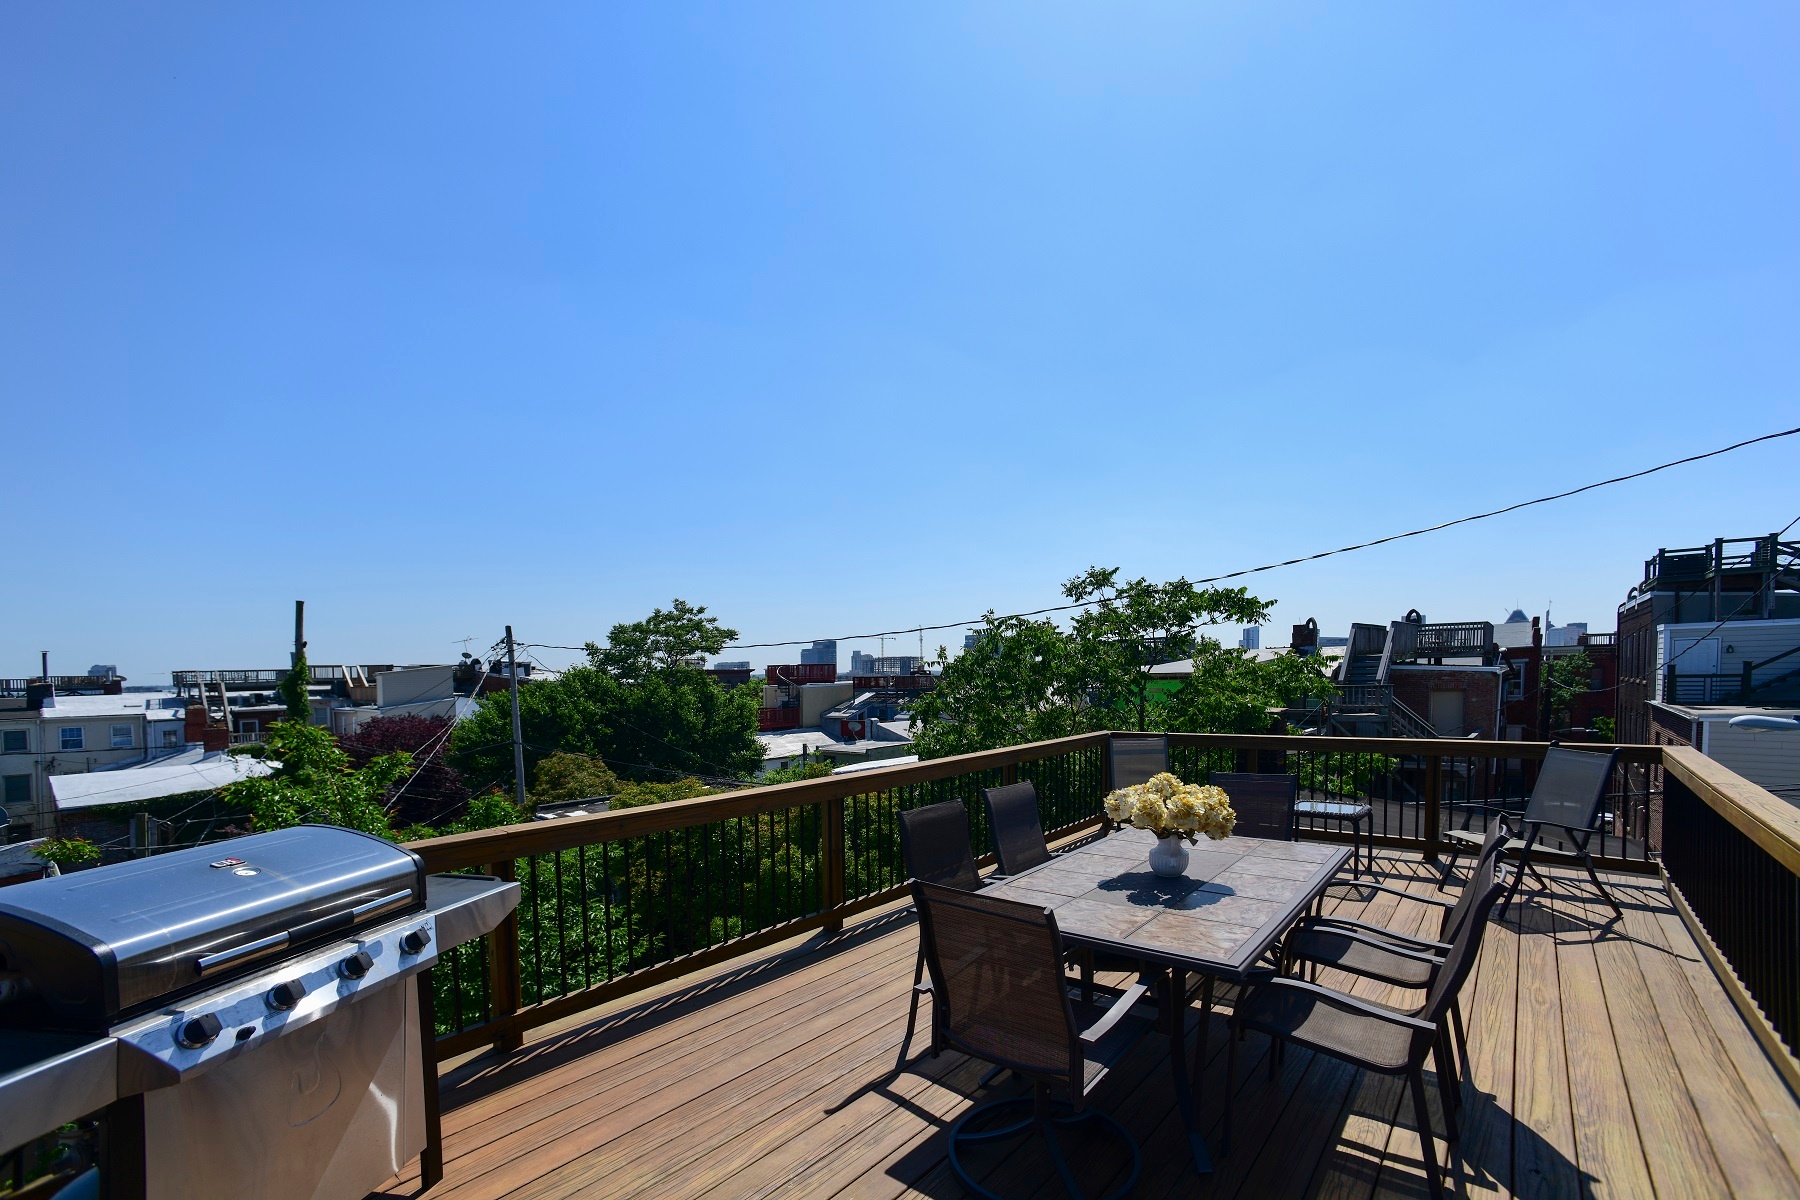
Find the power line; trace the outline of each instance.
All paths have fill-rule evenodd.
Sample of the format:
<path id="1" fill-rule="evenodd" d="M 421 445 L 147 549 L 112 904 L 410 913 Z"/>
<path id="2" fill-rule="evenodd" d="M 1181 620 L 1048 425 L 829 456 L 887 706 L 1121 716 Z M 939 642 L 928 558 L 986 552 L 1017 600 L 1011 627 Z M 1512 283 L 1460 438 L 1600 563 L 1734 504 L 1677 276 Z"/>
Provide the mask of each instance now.
<path id="1" fill-rule="evenodd" d="M 1676 467 L 1716 457 L 1756 444 L 1800 434 L 1800 426 L 1733 443 L 1714 450 L 1673 460 L 1645 469 L 1591 483 L 1557 493 L 1514 503 L 1500 508 L 1333 549 L 1191 581 L 1197 585 L 1212 584 L 1370 548 L 1498 516 L 1563 499 L 1608 486 L 1642 478 Z M 836 641 L 853 641 L 962 628 L 981 624 L 989 618 L 985 615 L 969 619 L 849 635 L 837 635 Z M 1104 601 L 1085 601 L 1068 603 L 1008 614 L 995 620 L 1026 618 L 1092 607 Z M 757 643 L 733 643 L 725 649 L 767 649 L 809 645 L 813 638 Z M 538 648 L 583 651 L 587 646 L 532 644 Z"/>

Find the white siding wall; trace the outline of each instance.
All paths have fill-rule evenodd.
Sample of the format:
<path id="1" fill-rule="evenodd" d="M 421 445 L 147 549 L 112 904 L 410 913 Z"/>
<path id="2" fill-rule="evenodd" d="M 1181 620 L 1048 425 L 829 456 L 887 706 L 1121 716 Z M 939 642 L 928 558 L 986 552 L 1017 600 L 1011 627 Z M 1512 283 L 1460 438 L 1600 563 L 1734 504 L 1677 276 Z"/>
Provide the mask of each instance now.
<path id="1" fill-rule="evenodd" d="M 1756 732 L 1731 728 L 1725 720 L 1705 720 L 1704 753 L 1743 777 L 1773 792 L 1790 803 L 1800 806 L 1800 733 L 1776 732 Z"/>
<path id="2" fill-rule="evenodd" d="M 1671 658 L 1673 643 L 1705 636 L 1718 640 L 1719 649 L 1719 674 L 1736 676 L 1745 661 L 1760 662 L 1800 644 L 1800 619 L 1730 621 L 1713 633 L 1714 623 L 1671 624 L 1659 626 L 1656 642 L 1656 662 L 1652 698 L 1661 699 L 1666 666 Z M 1766 669 L 1769 675 L 1800 666 L 1800 654 Z M 1674 663 L 1678 673 L 1682 671 L 1692 655 Z"/>

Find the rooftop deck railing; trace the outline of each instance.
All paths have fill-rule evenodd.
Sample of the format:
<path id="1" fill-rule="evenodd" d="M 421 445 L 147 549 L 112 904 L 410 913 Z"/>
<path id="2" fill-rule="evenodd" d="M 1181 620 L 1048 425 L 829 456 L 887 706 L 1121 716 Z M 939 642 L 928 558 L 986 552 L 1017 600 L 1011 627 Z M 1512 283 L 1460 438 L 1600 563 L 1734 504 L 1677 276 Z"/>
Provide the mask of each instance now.
<path id="1" fill-rule="evenodd" d="M 1108 733 L 1093 734 L 581 817 L 487 830 L 412 843 L 431 871 L 477 871 L 520 880 L 524 895 L 518 912 L 491 935 L 447 954 L 434 972 L 440 1057 L 488 1045 L 515 1048 L 527 1030 L 813 930 L 839 928 L 848 916 L 904 896 L 896 813 L 947 799 L 964 804 L 978 853 L 990 845 L 980 789 L 1022 780 L 1035 782 L 1050 837 L 1074 837 L 1102 826 Z M 1667 875 L 1686 889 L 1702 926 L 1720 925 L 1719 953 L 1742 974 L 1744 996 L 1767 1005 L 1782 1032 L 1772 1044 L 1791 1046 L 1800 1017 L 1800 884 L 1800 816 L 1780 825 L 1782 802 L 1692 752 L 1626 745 L 1609 790 L 1602 827 L 1590 848 L 1604 867 Z M 1430 739 L 1171 734 L 1171 769 L 1185 780 L 1201 781 L 1212 771 L 1244 770 L 1293 773 L 1305 799 L 1359 799 L 1372 807 L 1374 842 L 1434 856 L 1449 828 L 1485 830 L 1498 812 L 1521 812 L 1548 744 Z M 1302 818 L 1302 837 L 1342 840 L 1347 832 Z M 1685 844 L 1665 848 L 1665 801 L 1676 806 L 1668 834 Z"/>

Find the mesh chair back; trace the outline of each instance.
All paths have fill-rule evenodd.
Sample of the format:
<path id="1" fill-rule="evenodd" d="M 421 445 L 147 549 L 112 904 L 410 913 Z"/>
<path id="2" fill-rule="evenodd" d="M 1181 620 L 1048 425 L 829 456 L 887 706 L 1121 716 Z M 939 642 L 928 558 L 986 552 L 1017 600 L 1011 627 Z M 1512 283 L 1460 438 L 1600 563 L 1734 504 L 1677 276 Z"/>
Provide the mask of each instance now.
<path id="1" fill-rule="evenodd" d="M 1471 866 L 1470 885 L 1464 888 L 1456 903 L 1445 915 L 1438 938 L 1439 942 L 1453 942 L 1469 917 L 1483 890 L 1477 884 L 1491 875 L 1495 869 L 1495 863 L 1513 832 L 1504 816 L 1499 816 L 1492 822 L 1475 863 Z"/>
<path id="2" fill-rule="evenodd" d="M 1038 799 L 1033 783 L 1023 782 L 982 790 L 1001 874 L 1014 875 L 1051 859 L 1039 813 Z"/>
<path id="3" fill-rule="evenodd" d="M 1075 1064 L 1081 1061 L 1077 1031 L 1062 977 L 1062 941 L 1051 912 L 1032 905 L 915 882 L 912 889 L 922 925 L 926 957 L 936 1001 L 944 1006 L 943 1031 L 949 1043 L 986 1060 L 1038 1074 L 1074 1079 Z"/>
<path id="4" fill-rule="evenodd" d="M 1588 829 L 1594 827 L 1618 754 L 1616 750 L 1606 753 L 1574 750 L 1559 746 L 1553 746 L 1548 750 L 1523 818 L 1527 824 L 1546 823 L 1577 829 Z"/>
<path id="5" fill-rule="evenodd" d="M 1155 775 L 1169 770 L 1169 751 L 1167 735 L 1133 736 L 1114 734 L 1109 738 L 1109 763 L 1111 788 L 1115 790 L 1146 782 Z"/>
<path id="6" fill-rule="evenodd" d="M 1234 835 L 1283 840 L 1295 840 L 1295 806 L 1297 794 L 1297 777 L 1293 775 L 1213 772 L 1208 781 L 1225 791 L 1237 816 Z"/>
<path id="7" fill-rule="evenodd" d="M 1425 1005 L 1417 1014 L 1421 1019 L 1435 1022 L 1442 1018 L 1473 968 L 1490 913 L 1504 890 L 1504 878 L 1500 871 L 1500 856 L 1496 854 L 1474 872 L 1464 891 L 1475 895 L 1462 926 L 1457 932 L 1432 983 Z"/>
<path id="8" fill-rule="evenodd" d="M 966 811 L 960 801 L 947 801 L 899 812 L 899 837 L 904 866 L 908 877 L 964 891 L 974 891 L 981 884 L 971 845 Z"/>

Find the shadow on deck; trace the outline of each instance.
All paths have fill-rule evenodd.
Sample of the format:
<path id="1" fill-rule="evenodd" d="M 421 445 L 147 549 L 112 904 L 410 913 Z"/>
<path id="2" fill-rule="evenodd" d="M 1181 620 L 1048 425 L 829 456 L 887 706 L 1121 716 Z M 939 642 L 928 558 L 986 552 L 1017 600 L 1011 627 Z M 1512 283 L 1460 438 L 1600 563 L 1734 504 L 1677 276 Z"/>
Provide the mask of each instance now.
<path id="1" fill-rule="evenodd" d="M 480 1056 L 446 1072 L 443 1089 L 447 1173 L 432 1199 L 453 1197 L 964 1196 L 944 1157 L 944 1129 L 976 1096 L 984 1066 L 951 1053 L 888 1078 L 904 1024 L 916 939 L 910 915 L 891 909 L 848 928 L 543 1030 L 505 1061 Z M 1621 924 L 1568 871 L 1550 869 L 1551 896 L 1526 888 L 1503 922 L 1492 927 L 1463 999 L 1474 1069 L 1464 1091 L 1464 1133 L 1448 1168 L 1465 1195 L 1800 1195 L 1800 1107 L 1737 1014 L 1653 876 L 1606 875 L 1627 913 Z M 1398 1083 L 1295 1050 L 1269 1072 L 1266 1041 L 1253 1035 L 1243 1044 L 1233 1106 L 1234 1147 L 1208 1178 L 1195 1175 L 1180 1136 L 1164 1042 L 1144 1039 L 1094 1097 L 1140 1139 L 1145 1162 L 1136 1196 L 1422 1196 L 1420 1146 Z M 1046 1158 L 1028 1142 L 976 1163 L 988 1185 L 1010 1196 L 1057 1194 Z M 1215 1015 L 1203 1088 L 1203 1113 L 1215 1147 L 1225 1091 L 1224 1023 Z M 1342 902 L 1341 910 L 1388 926 L 1417 928 L 1436 914 L 1390 896 Z M 1388 880 L 1429 893 L 1436 874 L 1412 857 L 1389 851 L 1376 857 Z M 1116 1177 L 1117 1161 L 1070 1140 L 1071 1157 L 1096 1193 Z M 389 1194 L 412 1194 L 417 1172 L 392 1184 Z M 1389 989 L 1359 984 L 1358 994 L 1385 1000 Z"/>

